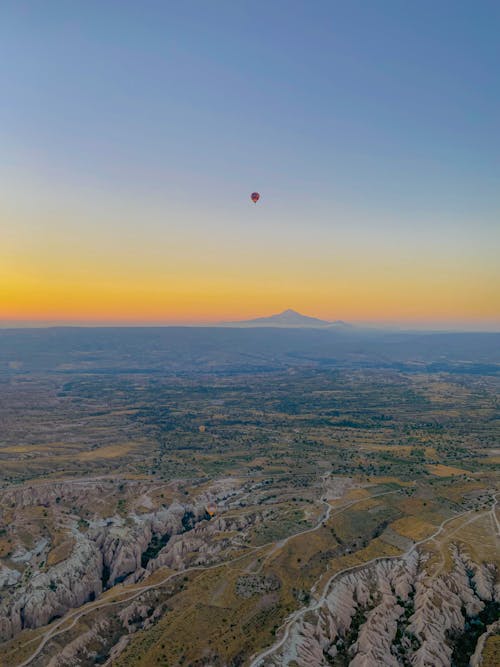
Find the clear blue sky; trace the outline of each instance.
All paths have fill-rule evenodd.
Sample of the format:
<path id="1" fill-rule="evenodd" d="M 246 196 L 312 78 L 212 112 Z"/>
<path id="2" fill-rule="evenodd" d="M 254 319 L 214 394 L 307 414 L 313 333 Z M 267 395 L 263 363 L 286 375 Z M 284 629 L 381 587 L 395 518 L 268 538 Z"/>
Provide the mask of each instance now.
<path id="1" fill-rule="evenodd" d="M 323 266 L 341 261 L 339 254 L 324 255 L 324 247 L 338 248 L 343 260 L 357 249 L 363 262 L 374 251 L 388 268 L 396 252 L 410 261 L 416 251 L 423 260 L 413 268 L 422 274 L 447 265 L 451 277 L 470 270 L 470 283 L 480 292 L 500 276 L 495 272 L 500 206 L 500 2 L 292 1 L 68 2 L 42 1 L 0 3 L 0 171 L 5 223 L 22 231 L 8 233 L 10 253 L 24 254 L 44 273 L 43 255 L 54 265 L 69 253 L 75 230 L 85 228 L 83 244 L 102 241 L 112 265 L 113 237 L 133 245 L 138 225 L 151 244 L 141 240 L 139 251 L 144 266 L 151 263 L 157 243 L 166 244 L 170 238 L 187 265 L 196 261 L 185 248 L 200 241 L 217 254 L 218 271 L 227 259 L 226 281 L 234 280 L 235 257 L 244 257 L 242 272 L 283 252 L 290 262 L 279 267 L 293 279 L 300 246 L 308 258 L 317 251 Z M 311 306 L 316 314 L 364 318 L 363 308 L 339 312 L 335 285 L 345 285 L 349 274 L 329 274 L 326 267 L 313 279 L 331 285 L 331 301 L 312 299 L 315 282 L 311 282 Z M 448 320 L 495 320 L 495 307 L 487 290 L 481 314 L 458 300 Z M 261 214 L 239 204 L 254 189 L 262 191 Z M 438 304 L 426 315 L 419 305 L 405 315 L 411 319 L 433 320 Z M 231 314 L 235 307 L 219 293 L 214 313 Z M 397 298 L 381 308 L 381 317 L 396 319 Z M 250 224 L 265 250 L 246 236 Z M 105 255 L 94 259 L 93 270 L 104 270 Z M 47 248 L 42 239 L 45 232 L 58 241 Z M 266 308 L 255 298 L 249 315 Z M 288 296 L 276 286 L 276 304 Z M 74 264 L 83 267 L 88 259 L 74 255 Z M 375 263 L 366 280 L 376 279 Z M 309 304 L 305 292 L 299 305 Z M 219 251 L 209 245 L 217 238 Z M 196 304 L 196 288 L 189 298 Z"/>

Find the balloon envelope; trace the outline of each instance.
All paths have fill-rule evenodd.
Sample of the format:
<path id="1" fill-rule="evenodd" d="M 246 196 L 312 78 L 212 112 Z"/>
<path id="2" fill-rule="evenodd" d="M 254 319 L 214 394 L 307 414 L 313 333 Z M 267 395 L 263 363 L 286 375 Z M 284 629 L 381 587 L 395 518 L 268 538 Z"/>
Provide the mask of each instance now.
<path id="1" fill-rule="evenodd" d="M 257 192 L 253 192 L 251 195 L 251 199 L 255 204 L 260 198 L 260 194 Z"/>

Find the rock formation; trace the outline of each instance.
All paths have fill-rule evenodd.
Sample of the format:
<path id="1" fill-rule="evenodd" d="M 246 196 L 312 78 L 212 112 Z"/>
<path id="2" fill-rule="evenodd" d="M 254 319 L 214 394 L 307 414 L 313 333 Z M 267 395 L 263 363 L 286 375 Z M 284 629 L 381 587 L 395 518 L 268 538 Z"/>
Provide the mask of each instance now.
<path id="1" fill-rule="evenodd" d="M 78 535 L 75 548 L 69 558 L 51 568 L 46 572 L 37 572 L 25 584 L 14 589 L 11 595 L 3 597 L 0 604 L 0 639 L 7 640 L 24 628 L 35 628 L 49 623 L 54 617 L 62 615 L 72 608 L 78 607 L 102 592 L 101 578 L 103 566 L 103 556 L 96 544 L 83 535 Z"/>
<path id="2" fill-rule="evenodd" d="M 37 628 L 98 596 L 102 590 L 122 581 L 135 582 L 162 566 L 183 569 L 191 564 L 202 564 L 214 561 L 218 555 L 232 545 L 228 539 L 210 540 L 221 530 L 235 530 L 252 520 L 239 518 L 230 520 L 219 518 L 208 522 L 205 510 L 207 498 L 214 498 L 220 502 L 236 493 L 227 479 L 191 504 L 183 505 L 177 502 L 145 514 L 131 514 L 125 519 L 115 516 L 89 522 L 87 532 L 81 533 L 74 521 L 69 529 L 76 542 L 69 558 L 45 570 L 39 567 L 39 562 L 28 551 L 25 560 L 28 568 L 23 576 L 16 570 L 4 567 L 0 571 L 0 641 L 9 639 L 25 628 Z M 52 486 L 42 485 L 8 491 L 10 500 L 24 506 L 55 502 L 59 495 L 77 493 L 78 485 L 61 483 Z M 143 562 L 146 553 L 148 563 Z M 39 555 L 35 548 L 33 555 Z"/>
<path id="3" fill-rule="evenodd" d="M 499 599 L 495 587 L 496 569 L 491 565 L 475 563 L 468 555 L 453 546 L 451 554 L 453 565 L 451 571 L 433 577 L 425 568 L 425 562 L 414 550 L 400 558 L 380 560 L 335 579 L 324 596 L 296 615 L 287 632 L 286 639 L 276 651 L 263 660 L 262 665 L 271 666 L 294 664 L 300 667 L 328 666 L 339 653 L 351 667 L 395 667 L 408 663 L 416 667 L 447 667 L 451 665 L 452 646 L 450 638 L 463 633 L 466 617 L 475 617 L 483 608 L 486 600 Z"/>

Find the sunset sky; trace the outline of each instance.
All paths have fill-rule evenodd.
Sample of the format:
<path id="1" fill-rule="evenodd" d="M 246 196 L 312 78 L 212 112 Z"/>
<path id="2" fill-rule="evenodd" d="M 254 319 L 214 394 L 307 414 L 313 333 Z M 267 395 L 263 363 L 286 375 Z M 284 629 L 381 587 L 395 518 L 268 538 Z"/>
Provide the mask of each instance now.
<path id="1" fill-rule="evenodd" d="M 341 1 L 247 0 L 117 1 L 5 1 L 0 4 L 0 317 L 1 323 L 194 323 L 253 318 L 291 308 L 320 318 L 444 328 L 500 329 L 500 3 L 493 1 Z M 248 197 L 256 189 L 262 195 L 256 206 Z"/>

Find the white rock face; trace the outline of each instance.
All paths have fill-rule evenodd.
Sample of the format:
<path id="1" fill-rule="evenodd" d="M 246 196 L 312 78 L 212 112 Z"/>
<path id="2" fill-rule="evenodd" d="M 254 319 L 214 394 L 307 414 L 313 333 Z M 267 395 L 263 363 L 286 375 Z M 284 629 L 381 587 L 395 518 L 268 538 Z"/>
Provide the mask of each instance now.
<path id="1" fill-rule="evenodd" d="M 416 667 L 450 667 L 452 651 L 449 641 L 449 634 L 463 632 L 465 620 L 462 610 L 469 616 L 476 616 L 483 608 L 486 601 L 495 599 L 495 580 L 497 573 L 494 566 L 474 563 L 471 558 L 454 547 L 452 551 L 454 570 L 441 576 L 430 576 L 415 550 L 401 558 L 381 560 L 336 578 L 324 596 L 297 614 L 279 648 L 264 659 L 261 665 L 278 667 L 292 664 L 301 667 L 326 667 L 341 651 L 351 667 L 396 667 L 409 662 Z"/>
<path id="2" fill-rule="evenodd" d="M 0 569 L 0 589 L 10 586 L 14 585 L 18 582 L 21 577 L 21 573 L 19 571 L 3 566 Z"/>
<path id="3" fill-rule="evenodd" d="M 474 572 L 473 581 L 477 593 L 482 600 L 493 600 L 495 595 L 495 569 L 493 565 L 485 564 L 477 565 L 468 557 L 466 561 L 468 568 Z"/>
<path id="4" fill-rule="evenodd" d="M 381 602 L 367 615 L 366 622 L 361 626 L 357 641 L 352 647 L 352 652 L 356 657 L 349 663 L 353 667 L 367 667 L 378 664 L 384 664 L 388 667 L 398 667 L 398 660 L 391 653 L 391 647 L 397 631 L 397 622 L 403 613 L 405 608 L 397 604 L 396 598 L 391 593 L 383 593 Z"/>
<path id="5" fill-rule="evenodd" d="M 336 580 L 322 599 L 310 605 L 309 611 L 298 618 L 291 628 L 288 639 L 283 648 L 264 664 L 275 665 L 286 665 L 294 661 L 301 667 L 316 665 L 323 666 L 331 664 L 330 659 L 344 649 L 343 641 L 355 623 L 360 625 L 357 639 L 348 654 L 354 659 L 350 662 L 356 667 L 380 665 L 398 665 L 397 659 L 391 654 L 391 647 L 397 631 L 397 622 L 404 610 L 398 603 L 398 596 L 403 600 L 408 600 L 417 567 L 418 557 L 414 553 L 405 560 L 381 560 L 369 567 L 350 572 Z"/>
<path id="6" fill-rule="evenodd" d="M 467 616 L 475 616 L 484 608 L 484 602 L 474 592 L 467 574 L 467 563 L 472 564 L 470 560 L 453 548 L 454 569 L 450 573 L 440 577 L 430 577 L 424 569 L 418 576 L 415 587 L 415 612 L 409 619 L 409 629 L 420 642 L 420 646 L 414 653 L 411 660 L 416 667 L 448 667 L 451 663 L 452 650 L 447 642 L 447 633 L 452 632 L 463 632 L 465 620 L 461 608 L 465 608 Z M 487 580 L 484 576 L 481 580 L 486 598 L 491 600 L 493 592 L 492 582 L 487 587 Z M 474 564 L 474 570 L 481 571 L 481 567 Z"/>
<path id="7" fill-rule="evenodd" d="M 218 556 L 232 546 L 231 540 L 225 538 L 214 540 L 213 537 L 220 532 L 242 531 L 252 525 L 256 525 L 262 521 L 262 516 L 259 512 L 254 514 L 230 518 L 220 517 L 210 521 L 203 521 L 195 525 L 193 529 L 181 534 L 174 535 L 160 552 L 157 557 L 148 563 L 145 574 L 148 575 L 160 567 L 167 567 L 182 570 L 189 566 L 206 565 L 216 561 Z"/>
<path id="8" fill-rule="evenodd" d="M 34 557 L 42 554 L 46 549 L 49 543 L 47 539 L 40 539 L 37 543 L 32 550 L 27 550 L 22 548 L 18 548 L 11 556 L 11 560 L 16 563 L 27 563 L 31 561 Z"/>
<path id="9" fill-rule="evenodd" d="M 46 506 L 53 505 L 59 499 L 68 502 L 80 497 L 87 499 L 90 485 L 93 493 L 104 495 L 110 488 L 110 482 L 100 481 L 95 482 L 87 481 L 80 484 L 74 481 L 43 483 L 33 485 L 21 486 L 19 488 L 9 489 L 2 493 L 2 503 L 6 506 L 15 506 L 17 510 L 33 506 Z"/>
<path id="10" fill-rule="evenodd" d="M 117 516 L 91 522 L 87 533 L 83 534 L 74 525 L 71 531 L 76 543 L 69 558 L 44 572 L 35 571 L 25 582 L 18 571 L 4 566 L 0 571 L 0 587 L 16 586 L 11 595 L 0 595 L 0 641 L 10 639 L 23 629 L 40 627 L 102 593 L 103 585 L 111 586 L 120 581 L 134 582 L 164 564 L 180 570 L 193 563 L 201 564 L 214 560 L 218 553 L 231 546 L 229 540 L 210 540 L 218 531 L 228 529 L 223 518 L 205 521 L 207 499 L 214 499 L 220 502 L 235 495 L 229 480 L 225 480 L 208 494 L 198 499 L 196 505 L 182 505 L 175 502 L 154 512 L 129 516 L 127 521 Z M 10 500 L 17 502 L 21 507 L 54 501 L 59 495 L 79 493 L 76 485 L 62 483 L 53 485 L 42 485 L 9 491 Z M 146 571 L 141 562 L 144 553 L 152 543 L 152 539 L 167 541 L 158 558 L 152 557 Z M 34 549 L 40 555 L 48 546 L 46 540 L 41 540 Z M 244 520 L 233 520 L 235 530 Z M 24 560 L 31 560 L 31 552 L 25 556 Z"/>
<path id="11" fill-rule="evenodd" d="M 15 635 L 23 628 L 34 628 L 47 624 L 54 616 L 63 615 L 68 609 L 80 606 L 94 596 L 100 595 L 102 588 L 101 576 L 102 570 L 102 555 L 96 544 L 80 534 L 70 558 L 52 567 L 48 572 L 35 574 L 26 585 L 16 590 L 13 595 L 2 600 L 0 607 L 0 638 L 5 640 Z"/>
<path id="12" fill-rule="evenodd" d="M 47 571 L 37 573 L 12 595 L 0 600 L 0 639 L 5 640 L 14 636 L 24 628 L 35 628 L 46 624 L 56 616 L 62 615 L 72 608 L 78 607 L 103 591 L 103 575 L 107 570 L 109 585 L 130 575 L 139 576 L 144 571 L 141 566 L 142 553 L 147 549 L 153 535 L 175 534 L 184 530 L 183 522 L 187 514 L 193 522 L 204 514 L 204 510 L 173 504 L 157 512 L 135 517 L 133 527 L 127 527 L 122 520 L 101 521 L 85 535 L 74 529 L 76 544 L 70 557 Z M 19 573 L 3 567 L 0 581 L 15 583 L 20 579 Z M 177 563 L 182 564 L 182 559 L 178 559 Z"/>
<path id="13" fill-rule="evenodd" d="M 99 641 L 100 637 L 108 631 L 109 623 L 104 620 L 93 625 L 93 627 L 79 636 L 64 647 L 59 654 L 53 657 L 46 667 L 73 667 L 81 662 L 76 659 L 79 653 L 88 658 L 92 657 L 88 648 L 88 645 L 95 641 Z"/>
<path id="14" fill-rule="evenodd" d="M 109 573 L 108 577 L 109 585 L 113 585 L 117 580 L 119 581 L 141 569 L 141 558 L 151 541 L 153 536 L 175 535 L 184 529 L 182 521 L 189 511 L 193 516 L 193 520 L 199 520 L 205 510 L 187 507 L 174 503 L 167 508 L 161 509 L 157 512 L 133 517 L 134 525 L 130 528 L 123 526 L 122 522 L 114 522 L 105 527 L 99 527 L 91 531 L 92 537 L 103 554 L 103 562 Z"/>

